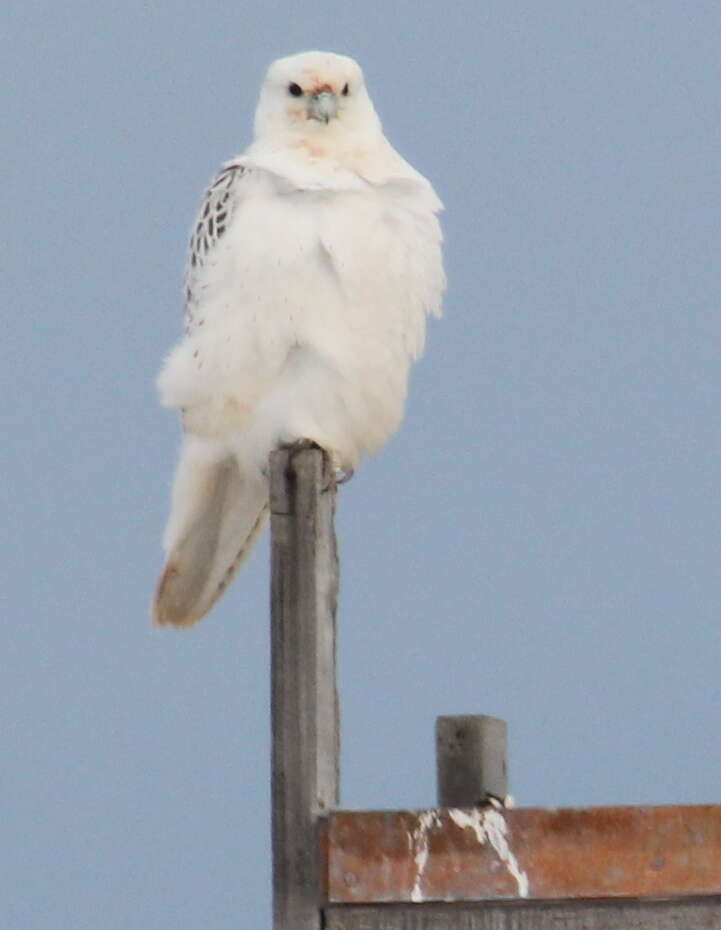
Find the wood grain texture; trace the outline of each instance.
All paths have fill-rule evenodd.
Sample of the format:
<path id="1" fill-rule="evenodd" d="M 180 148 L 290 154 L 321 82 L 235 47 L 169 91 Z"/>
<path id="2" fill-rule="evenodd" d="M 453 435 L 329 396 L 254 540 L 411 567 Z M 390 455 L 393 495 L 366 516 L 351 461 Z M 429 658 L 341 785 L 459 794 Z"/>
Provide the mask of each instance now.
<path id="1" fill-rule="evenodd" d="M 357 906 L 329 906 L 326 910 L 326 930 L 721 930 L 721 898 L 682 901 L 560 902 L 541 904 L 445 904 Z"/>
<path id="2" fill-rule="evenodd" d="M 424 811 L 335 811 L 327 817 L 328 846 L 328 901 L 336 903 L 366 903 L 521 899 L 562 899 L 721 895 L 721 805 L 497 810 L 487 807 L 467 811 L 441 808 Z"/>
<path id="3" fill-rule="evenodd" d="M 275 451 L 271 457 L 271 673 L 272 704 L 272 817 L 274 930 L 319 930 L 321 923 L 320 904 L 323 896 L 318 817 L 338 805 L 339 777 L 339 743 L 335 664 L 335 620 L 338 585 L 338 563 L 334 528 L 335 484 L 325 452 L 307 443 Z"/>
<path id="4" fill-rule="evenodd" d="M 436 725 L 437 796 L 439 807 L 469 808 L 477 805 L 492 797 L 502 801 L 508 795 L 507 754 L 507 725 L 504 720 L 486 715 L 464 715 L 460 716 L 442 716 L 437 718 Z"/>

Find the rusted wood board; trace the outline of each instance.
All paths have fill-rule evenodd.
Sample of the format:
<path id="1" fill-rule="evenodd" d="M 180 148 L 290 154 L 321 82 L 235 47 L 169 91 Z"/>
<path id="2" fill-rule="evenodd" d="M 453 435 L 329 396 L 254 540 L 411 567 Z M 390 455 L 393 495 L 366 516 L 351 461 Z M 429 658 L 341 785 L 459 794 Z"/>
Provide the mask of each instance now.
<path id="1" fill-rule="evenodd" d="M 680 901 L 642 901 L 604 902 L 598 901 L 509 904 L 444 904 L 363 906 L 343 905 L 328 906 L 326 910 L 326 930 L 721 930 L 721 898 L 706 898 Z"/>
<path id="2" fill-rule="evenodd" d="M 328 902 L 361 903 L 529 899 L 533 900 L 664 896 L 721 895 L 721 806 L 699 806 L 500 810 L 489 807 L 470 810 L 438 809 L 416 812 L 333 812 L 326 820 Z"/>
<path id="3" fill-rule="evenodd" d="M 338 582 L 338 569 L 334 528 L 335 483 L 327 456 L 317 447 L 294 446 L 271 454 L 271 615 L 272 745 L 272 808 L 274 930 L 320 930 L 322 889 L 318 828 L 318 818 L 338 802 L 339 729 L 335 673 L 335 617 Z"/>

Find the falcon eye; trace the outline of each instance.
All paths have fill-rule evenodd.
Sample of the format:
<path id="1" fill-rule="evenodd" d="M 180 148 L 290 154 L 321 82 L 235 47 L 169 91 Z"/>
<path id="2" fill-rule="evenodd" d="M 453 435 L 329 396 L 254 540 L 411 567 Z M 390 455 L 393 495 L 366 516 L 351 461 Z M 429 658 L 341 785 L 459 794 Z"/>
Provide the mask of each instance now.
<path id="1" fill-rule="evenodd" d="M 348 96 L 349 92 L 349 86 L 347 82 L 343 87 L 342 91 L 342 95 L 347 96 Z"/>
<path id="2" fill-rule="evenodd" d="M 303 93 L 302 88 L 296 83 L 290 83 L 288 87 L 288 91 L 292 96 L 297 97 L 301 96 Z"/>

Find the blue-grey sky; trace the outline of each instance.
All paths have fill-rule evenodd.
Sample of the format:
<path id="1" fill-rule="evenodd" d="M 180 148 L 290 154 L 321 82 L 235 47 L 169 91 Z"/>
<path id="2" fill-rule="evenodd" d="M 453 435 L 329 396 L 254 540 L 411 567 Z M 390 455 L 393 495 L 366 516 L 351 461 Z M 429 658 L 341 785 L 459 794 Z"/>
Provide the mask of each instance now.
<path id="1" fill-rule="evenodd" d="M 414 373 L 406 422 L 397 438 L 340 492 L 342 572 L 340 631 L 344 806 L 419 807 L 434 803 L 433 724 L 437 714 L 486 712 L 510 721 L 512 790 L 522 806 L 720 801 L 720 418 L 721 9 L 717 2 L 476 0 L 456 3 L 189 2 L 5 2 L 0 33 L 2 102 L 3 330 L 2 498 L 6 541 L 0 589 L 3 619 L 0 918 L 2 930 L 231 930 L 270 926 L 267 544 L 262 545 L 211 617 L 188 633 L 153 631 L 147 619 L 178 440 L 175 417 L 157 406 L 152 381 L 180 326 L 182 268 L 187 235 L 202 189 L 220 162 L 246 147 L 261 74 L 273 57 L 315 47 L 351 54 L 361 62 L 388 135 L 403 154 L 433 180 L 444 201 L 448 284 L 445 319 L 432 325 L 426 357 Z"/>

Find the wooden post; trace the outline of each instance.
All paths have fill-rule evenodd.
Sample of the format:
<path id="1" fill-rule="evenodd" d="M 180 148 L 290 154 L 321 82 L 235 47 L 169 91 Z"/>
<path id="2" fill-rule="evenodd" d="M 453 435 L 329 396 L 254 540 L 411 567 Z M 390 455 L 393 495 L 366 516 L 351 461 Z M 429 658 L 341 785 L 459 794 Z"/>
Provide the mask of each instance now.
<path id="1" fill-rule="evenodd" d="M 335 619 L 338 583 L 337 549 L 333 522 L 335 503 L 335 482 L 326 453 L 311 443 L 303 442 L 275 451 L 270 458 L 271 568 L 272 803 L 273 893 L 274 930 L 321 930 L 321 871 L 318 817 L 339 804 L 339 733 L 335 667 Z"/>
<path id="2" fill-rule="evenodd" d="M 437 718 L 436 725 L 437 793 L 439 807 L 470 808 L 483 803 L 491 797 L 503 801 L 508 793 L 507 762 L 507 726 L 505 720 L 483 715 L 443 716 Z"/>

